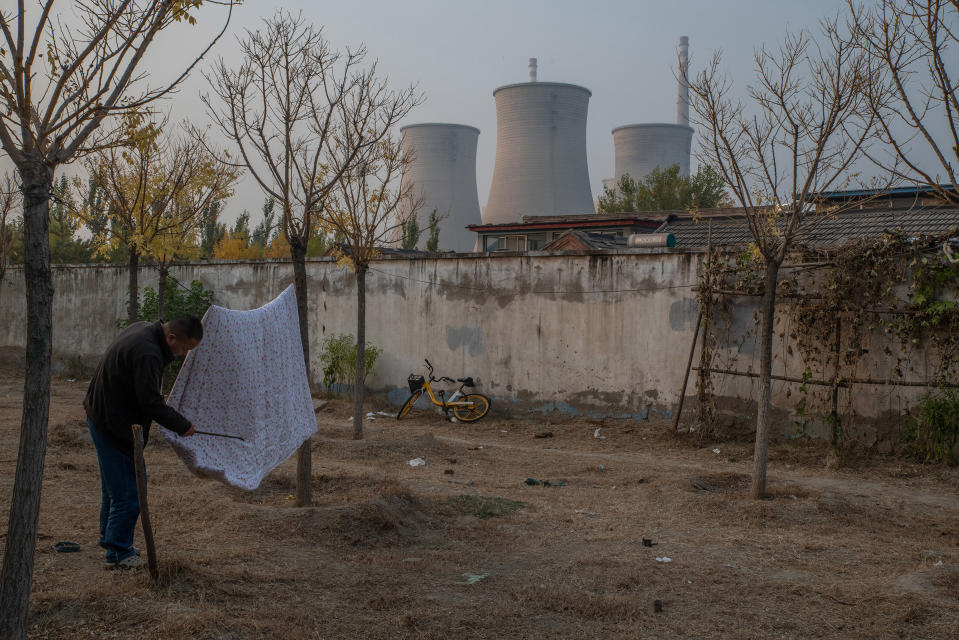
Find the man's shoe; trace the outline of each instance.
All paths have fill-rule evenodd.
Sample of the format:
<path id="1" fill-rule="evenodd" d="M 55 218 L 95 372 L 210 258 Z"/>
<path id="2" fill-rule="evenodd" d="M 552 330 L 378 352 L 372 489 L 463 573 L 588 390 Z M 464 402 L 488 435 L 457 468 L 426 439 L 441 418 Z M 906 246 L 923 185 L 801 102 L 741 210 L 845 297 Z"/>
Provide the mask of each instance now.
<path id="1" fill-rule="evenodd" d="M 107 562 L 105 566 L 109 569 L 132 569 L 134 570 L 139 569 L 147 565 L 147 561 L 142 558 L 141 556 L 134 554 L 118 562 Z"/>

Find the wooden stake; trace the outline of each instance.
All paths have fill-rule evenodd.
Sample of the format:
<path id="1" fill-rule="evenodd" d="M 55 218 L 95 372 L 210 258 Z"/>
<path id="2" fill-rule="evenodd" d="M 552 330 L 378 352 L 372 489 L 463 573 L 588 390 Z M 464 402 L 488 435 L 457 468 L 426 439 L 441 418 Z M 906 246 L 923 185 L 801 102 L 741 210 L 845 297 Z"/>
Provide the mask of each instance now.
<path id="1" fill-rule="evenodd" d="M 147 480 L 145 464 L 143 453 L 144 444 L 142 426 L 134 424 L 132 425 L 134 440 L 134 457 L 140 514 L 147 552 L 149 569 L 151 577 L 155 582 L 159 578 L 152 527 L 150 521 L 147 497 Z"/>
<path id="2" fill-rule="evenodd" d="M 672 422 L 672 429 L 674 433 L 677 430 L 685 399 L 685 392 L 687 388 L 696 346 L 703 318 L 703 311 L 701 306 L 696 319 L 694 334 L 691 345 L 683 383 L 680 392 L 678 406 Z M 711 222 L 710 220 L 708 225 L 707 240 L 706 263 L 708 285 L 707 290 L 707 295 L 711 295 L 711 273 L 708 271 L 711 267 L 711 255 L 712 251 L 711 232 Z"/>
<path id="3" fill-rule="evenodd" d="M 835 322 L 835 343 L 834 347 L 835 355 L 835 364 L 833 380 L 832 397 L 832 417 L 833 421 L 832 428 L 832 440 L 834 447 L 838 444 L 841 433 L 841 427 L 839 413 L 839 378 L 841 363 L 841 316 L 837 311 Z"/>
<path id="4" fill-rule="evenodd" d="M 685 396 L 693 360 L 702 320 L 702 311 L 700 310 L 697 315 L 694 333 L 688 359 L 687 366 L 679 396 L 678 407 L 674 416 L 672 426 L 673 433 L 677 430 L 684 403 Z"/>

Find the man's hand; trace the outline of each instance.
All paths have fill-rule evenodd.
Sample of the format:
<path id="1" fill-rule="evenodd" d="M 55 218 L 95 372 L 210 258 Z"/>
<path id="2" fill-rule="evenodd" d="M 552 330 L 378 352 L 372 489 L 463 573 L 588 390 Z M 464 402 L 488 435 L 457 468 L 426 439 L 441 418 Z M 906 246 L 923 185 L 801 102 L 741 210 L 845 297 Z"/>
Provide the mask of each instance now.
<path id="1" fill-rule="evenodd" d="M 192 424 L 191 424 L 189 430 L 184 433 L 183 433 L 181 437 L 187 437 L 191 436 L 195 434 L 195 430 Z"/>

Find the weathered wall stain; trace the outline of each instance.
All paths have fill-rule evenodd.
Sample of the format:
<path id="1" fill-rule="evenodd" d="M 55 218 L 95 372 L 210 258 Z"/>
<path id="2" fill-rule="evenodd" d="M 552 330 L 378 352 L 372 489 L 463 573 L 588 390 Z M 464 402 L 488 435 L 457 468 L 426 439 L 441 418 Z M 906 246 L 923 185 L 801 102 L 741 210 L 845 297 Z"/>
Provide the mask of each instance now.
<path id="1" fill-rule="evenodd" d="M 470 356 L 476 357 L 485 354 L 486 350 L 486 346 L 483 337 L 483 332 L 482 328 L 476 327 L 456 327 L 446 326 L 446 339 L 448 347 L 454 351 L 462 347 L 466 347 Z"/>
<path id="2" fill-rule="evenodd" d="M 674 302 L 670 305 L 669 312 L 669 322 L 670 328 L 674 331 L 684 331 L 693 328 L 699 311 L 699 302 L 693 298 L 685 298 Z"/>

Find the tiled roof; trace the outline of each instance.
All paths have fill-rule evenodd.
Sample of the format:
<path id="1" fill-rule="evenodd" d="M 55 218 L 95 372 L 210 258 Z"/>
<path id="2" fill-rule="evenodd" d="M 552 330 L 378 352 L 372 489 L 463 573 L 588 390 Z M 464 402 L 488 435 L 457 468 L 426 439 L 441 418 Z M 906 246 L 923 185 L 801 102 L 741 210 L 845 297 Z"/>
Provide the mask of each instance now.
<path id="1" fill-rule="evenodd" d="M 930 207 L 913 209 L 891 208 L 846 211 L 840 214 L 810 217 L 803 225 L 795 243 L 813 247 L 829 247 L 840 246 L 857 239 L 877 237 L 886 232 L 899 232 L 909 235 L 936 235 L 959 229 L 959 210 L 947 207 Z M 675 235 L 677 247 L 706 247 L 710 219 L 693 218 L 687 215 L 668 223 L 662 231 Z M 752 242 L 752 236 L 741 215 L 733 215 L 720 218 L 712 217 L 712 246 L 731 245 L 744 245 Z"/>
<path id="2" fill-rule="evenodd" d="M 580 250 L 587 250 L 594 249 L 598 250 L 623 249 L 627 247 L 627 237 L 620 235 L 589 232 L 575 229 L 571 229 L 566 231 L 558 237 L 544 246 L 541 251 Z"/>

